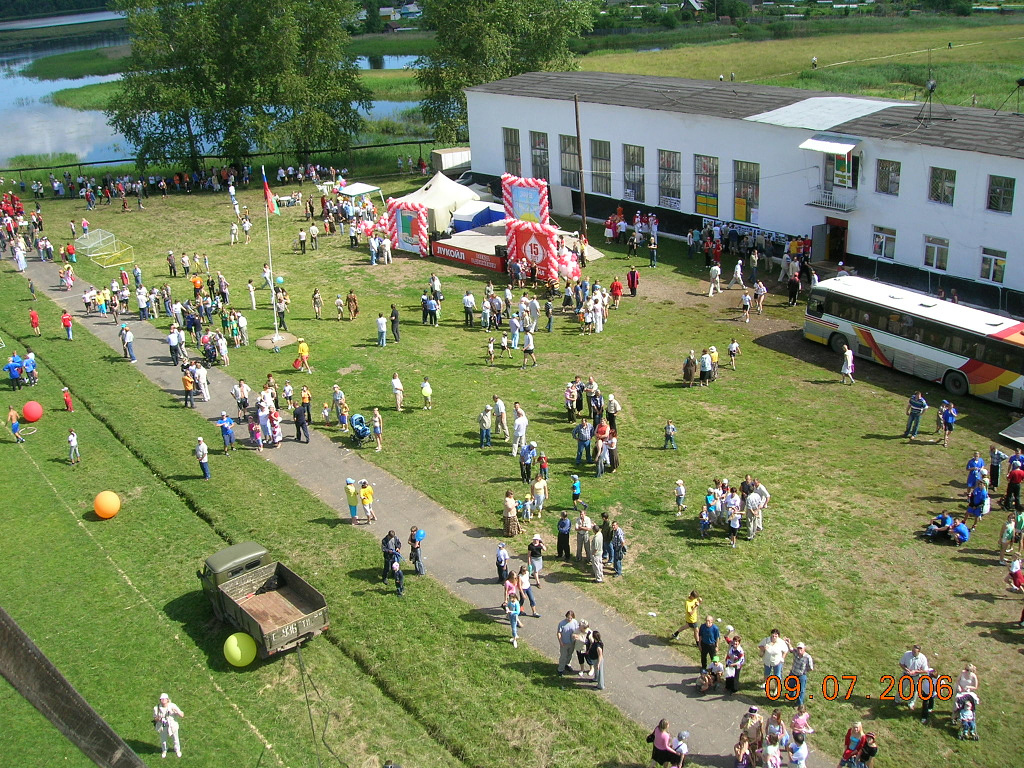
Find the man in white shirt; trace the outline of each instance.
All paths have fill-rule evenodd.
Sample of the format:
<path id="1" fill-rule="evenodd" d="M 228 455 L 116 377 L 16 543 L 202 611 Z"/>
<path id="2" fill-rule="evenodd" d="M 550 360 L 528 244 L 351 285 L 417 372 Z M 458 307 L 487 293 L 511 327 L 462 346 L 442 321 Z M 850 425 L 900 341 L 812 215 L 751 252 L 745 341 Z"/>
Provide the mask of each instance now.
<path id="1" fill-rule="evenodd" d="M 721 293 L 722 289 L 720 283 L 721 268 L 717 264 L 713 264 L 710 270 L 709 279 L 710 283 L 708 296 L 711 297 L 715 294 L 717 287 L 717 292 Z"/>
<path id="2" fill-rule="evenodd" d="M 166 338 L 169 348 L 172 364 L 176 367 L 179 363 L 180 352 L 179 347 L 179 338 L 176 326 L 172 326 Z"/>
<path id="3" fill-rule="evenodd" d="M 392 242 L 389 236 L 385 235 L 380 241 L 379 252 L 379 257 L 383 264 L 387 265 L 392 263 Z"/>
<path id="4" fill-rule="evenodd" d="M 577 536 L 576 559 L 578 560 L 582 559 L 584 552 L 587 560 L 591 560 L 590 541 L 590 535 L 594 524 L 587 514 L 585 510 L 582 510 L 575 522 L 574 527 Z"/>
<path id="5" fill-rule="evenodd" d="M 391 381 L 393 393 L 396 401 L 396 410 L 401 413 L 403 410 L 402 406 L 404 397 L 404 388 L 397 372 L 395 372 Z"/>
<path id="6" fill-rule="evenodd" d="M 743 273 L 743 263 L 742 259 L 739 259 L 735 266 L 732 278 L 726 287 L 730 289 L 735 283 L 739 284 L 741 289 L 745 289 L 742 273 Z"/>
<path id="7" fill-rule="evenodd" d="M 927 658 L 921 651 L 920 645 L 914 644 L 911 650 L 904 653 L 900 660 L 899 664 L 904 674 L 910 676 L 914 682 L 913 690 L 914 694 L 908 704 L 908 709 L 914 709 L 918 699 L 917 692 L 919 688 L 918 683 L 918 677 L 927 673 L 929 669 L 929 664 Z"/>
<path id="8" fill-rule="evenodd" d="M 525 413 L 520 408 L 516 413 L 516 417 L 513 423 L 513 438 L 511 455 L 518 456 L 520 450 L 526 443 L 526 436 L 529 422 Z"/>
<path id="9" fill-rule="evenodd" d="M 465 322 L 466 327 L 473 328 L 474 320 L 474 312 L 476 309 L 476 302 L 475 298 L 470 290 L 467 290 L 463 298 Z"/>

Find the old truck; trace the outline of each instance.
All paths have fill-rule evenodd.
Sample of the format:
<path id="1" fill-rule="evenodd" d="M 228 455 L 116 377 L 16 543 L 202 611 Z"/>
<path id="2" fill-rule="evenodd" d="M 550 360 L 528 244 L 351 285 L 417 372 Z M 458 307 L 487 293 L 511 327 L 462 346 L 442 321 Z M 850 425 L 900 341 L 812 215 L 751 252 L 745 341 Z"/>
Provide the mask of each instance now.
<path id="1" fill-rule="evenodd" d="M 265 658 L 294 647 L 328 629 L 328 610 L 324 596 L 283 564 L 272 559 L 265 548 L 254 542 L 244 542 L 230 546 L 207 558 L 204 567 L 197 575 L 218 619 L 229 623 L 252 636 L 256 643 L 260 657 Z"/>

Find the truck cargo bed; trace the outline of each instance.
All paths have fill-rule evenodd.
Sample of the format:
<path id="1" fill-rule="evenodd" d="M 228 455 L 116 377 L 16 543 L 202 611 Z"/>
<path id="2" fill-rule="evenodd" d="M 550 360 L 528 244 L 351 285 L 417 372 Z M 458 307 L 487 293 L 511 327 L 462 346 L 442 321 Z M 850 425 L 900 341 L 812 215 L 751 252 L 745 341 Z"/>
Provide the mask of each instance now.
<path id="1" fill-rule="evenodd" d="M 320 606 L 304 600 L 302 595 L 287 585 L 276 590 L 241 599 L 237 602 L 251 616 L 257 621 L 264 632 L 269 633 L 281 627 L 296 621 L 317 610 Z"/>

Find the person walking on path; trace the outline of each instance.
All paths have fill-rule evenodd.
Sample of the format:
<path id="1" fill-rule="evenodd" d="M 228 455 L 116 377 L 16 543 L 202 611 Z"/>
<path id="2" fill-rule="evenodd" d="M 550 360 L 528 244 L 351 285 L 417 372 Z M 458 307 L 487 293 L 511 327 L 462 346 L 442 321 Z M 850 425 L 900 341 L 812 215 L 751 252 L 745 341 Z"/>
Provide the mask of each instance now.
<path id="1" fill-rule="evenodd" d="M 183 712 L 177 705 L 170 701 L 168 694 L 162 693 L 159 698 L 159 702 L 153 709 L 153 720 L 155 728 L 161 739 L 162 759 L 167 757 L 169 741 L 172 746 L 177 757 L 181 759 L 182 753 L 180 744 L 179 727 L 179 722 L 184 716 Z"/>
<path id="2" fill-rule="evenodd" d="M 404 388 L 397 371 L 395 372 L 391 381 L 393 395 L 395 399 L 397 412 L 402 412 L 403 410 Z"/>
<path id="3" fill-rule="evenodd" d="M 845 343 L 843 346 L 843 360 L 841 368 L 841 372 L 842 376 L 841 383 L 845 384 L 848 377 L 849 383 L 852 386 L 855 382 L 853 377 L 854 369 L 854 355 L 852 350 Z"/>
<path id="4" fill-rule="evenodd" d="M 599 690 L 605 690 L 605 663 L 604 644 L 601 638 L 600 631 L 594 630 L 591 635 L 585 651 L 585 659 L 591 668 L 585 673 L 581 671 L 580 676 L 594 679 Z"/>
<path id="5" fill-rule="evenodd" d="M 672 635 L 672 639 L 678 639 L 679 635 L 684 629 L 688 628 L 692 630 L 695 646 L 699 648 L 701 644 L 698 630 L 699 624 L 699 608 L 703 601 L 696 590 L 693 590 L 685 600 L 684 604 L 685 624 L 675 631 Z M 706 668 L 705 660 L 702 657 L 702 669 Z M 714 645 L 717 653 L 717 641 Z"/>
<path id="6" fill-rule="evenodd" d="M 373 507 L 374 499 L 374 492 L 373 488 L 365 478 L 360 481 L 359 496 L 360 502 L 366 514 L 366 521 L 368 525 L 377 520 Z"/>
<path id="7" fill-rule="evenodd" d="M 308 444 L 310 442 L 310 438 L 306 408 L 300 403 L 293 411 L 293 421 L 296 431 L 295 440 L 300 443 L 304 442 Z M 305 439 L 303 442 L 303 435 Z"/>
<path id="8" fill-rule="evenodd" d="M 559 658 L 557 670 L 559 674 L 574 674 L 571 665 L 572 656 L 575 645 L 574 635 L 579 631 L 580 626 L 572 610 L 568 610 L 563 620 L 559 622 L 556 631 L 559 647 Z"/>
<path id="9" fill-rule="evenodd" d="M 195 456 L 198 462 L 203 475 L 203 480 L 206 481 L 210 480 L 209 457 L 209 452 L 208 447 L 202 437 L 198 437 L 195 452 Z"/>
<path id="10" fill-rule="evenodd" d="M 903 437 L 912 440 L 916 438 L 919 430 L 921 418 L 923 414 L 929 407 L 927 402 L 920 391 L 915 391 L 909 399 L 906 411 L 907 419 L 907 423 Z"/>
<path id="11" fill-rule="evenodd" d="M 353 526 L 358 524 L 358 516 L 359 494 L 354 479 L 350 477 L 346 479 L 345 491 L 347 504 L 349 509 L 350 518 L 350 522 Z"/>
<path id="12" fill-rule="evenodd" d="M 517 595 L 514 593 L 507 597 L 506 601 L 502 605 L 509 618 L 512 635 L 510 639 L 513 648 L 518 648 L 518 631 L 521 606 Z"/>
<path id="13" fill-rule="evenodd" d="M 719 646 L 721 639 L 721 633 L 712 615 L 707 615 L 704 622 L 697 630 L 698 639 L 701 656 L 701 668 L 705 670 L 708 666 L 708 661 L 719 655 Z"/>
<path id="14" fill-rule="evenodd" d="M 222 411 L 219 419 L 215 424 L 220 427 L 224 446 L 224 451 L 226 455 L 235 450 L 234 420 L 227 415 L 226 411 Z"/>

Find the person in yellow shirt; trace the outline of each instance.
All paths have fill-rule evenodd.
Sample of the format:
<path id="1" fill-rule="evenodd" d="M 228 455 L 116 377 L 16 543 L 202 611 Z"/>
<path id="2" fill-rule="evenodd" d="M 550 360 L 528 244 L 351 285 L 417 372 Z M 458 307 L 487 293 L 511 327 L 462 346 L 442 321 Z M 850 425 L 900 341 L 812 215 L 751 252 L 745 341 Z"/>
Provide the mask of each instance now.
<path id="1" fill-rule="evenodd" d="M 711 359 L 712 364 L 711 379 L 716 381 L 719 368 L 719 352 L 715 346 L 710 346 L 708 349 Z"/>
<path id="2" fill-rule="evenodd" d="M 298 338 L 298 355 L 301 363 L 300 370 L 306 370 L 307 373 L 312 374 L 313 372 L 308 361 L 310 353 L 310 349 L 304 338 Z"/>
<path id="3" fill-rule="evenodd" d="M 685 619 L 685 625 L 674 632 L 671 638 L 676 639 L 683 630 L 688 627 L 692 630 L 695 643 L 699 648 L 700 644 L 698 629 L 700 623 L 699 618 L 699 608 L 702 603 L 702 600 L 696 590 L 693 590 L 686 599 L 684 603 Z"/>
<path id="4" fill-rule="evenodd" d="M 359 493 L 355 484 L 355 480 L 351 478 L 347 478 L 345 488 L 346 496 L 350 514 L 350 521 L 352 525 L 358 524 L 358 515 Z"/>
<path id="5" fill-rule="evenodd" d="M 374 494 L 372 486 L 364 479 L 360 481 L 359 496 L 362 505 L 367 515 L 367 524 L 377 520 L 373 510 L 373 500 Z"/>

